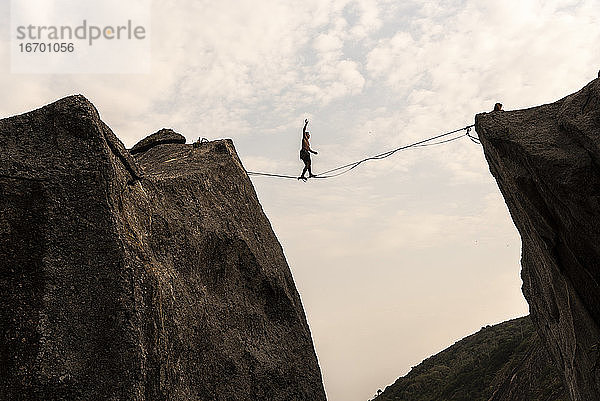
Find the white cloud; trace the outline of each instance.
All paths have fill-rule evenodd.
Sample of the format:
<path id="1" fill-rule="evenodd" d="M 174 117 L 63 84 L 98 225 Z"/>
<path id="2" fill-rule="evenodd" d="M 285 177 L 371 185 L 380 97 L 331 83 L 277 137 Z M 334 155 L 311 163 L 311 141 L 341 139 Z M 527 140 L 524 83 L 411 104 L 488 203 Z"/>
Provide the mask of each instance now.
<path id="1" fill-rule="evenodd" d="M 526 2 L 515 1 L 491 2 L 448 0 L 439 2 L 346 0 L 322 1 L 226 0 L 222 2 L 169 0 L 153 3 L 152 39 L 153 69 L 150 75 L 87 75 L 57 76 L 9 74 L 6 63 L 0 68 L 0 83 L 6 95 L 0 99 L 0 116 L 17 114 L 71 93 L 83 93 L 95 103 L 104 119 L 129 146 L 165 125 L 193 139 L 232 137 L 247 169 L 299 175 L 298 149 L 303 118 L 311 119 L 312 144 L 320 153 L 312 159 L 317 172 L 473 123 L 473 115 L 501 101 L 508 110 L 552 101 L 576 90 L 596 76 L 600 63 L 597 0 Z M 253 178 L 264 207 L 282 241 L 307 308 L 331 401 L 361 401 L 425 356 L 481 324 L 522 313 L 524 303 L 519 293 L 518 238 L 478 146 L 463 138 L 451 144 L 405 151 L 379 162 L 370 162 L 339 178 L 305 183 Z M 465 312 L 460 321 L 451 321 L 443 315 L 459 308 Z M 379 316 L 386 322 L 380 331 L 364 328 L 376 322 L 369 316 Z M 7 60 L 7 35 L 0 46 L 0 60 Z M 0 21 L 6 22 L 9 8 L 0 6 Z M 489 295 L 481 305 L 474 301 L 485 293 Z M 423 305 L 414 305 L 417 297 L 424 297 Z M 493 267 L 485 261 L 493 253 Z"/>
<path id="2" fill-rule="evenodd" d="M 356 39 L 362 39 L 375 32 L 382 26 L 382 21 L 379 14 L 384 10 L 380 8 L 382 4 L 374 1 L 362 0 L 353 4 L 357 8 L 357 12 L 360 16 L 357 24 L 352 27 L 350 31 L 351 36 Z"/>
<path id="3" fill-rule="evenodd" d="M 317 52 L 324 58 L 329 54 L 333 53 L 335 55 L 340 52 L 343 46 L 343 42 L 341 38 L 335 35 L 336 34 L 321 34 L 316 37 L 314 42 L 314 47 Z"/>

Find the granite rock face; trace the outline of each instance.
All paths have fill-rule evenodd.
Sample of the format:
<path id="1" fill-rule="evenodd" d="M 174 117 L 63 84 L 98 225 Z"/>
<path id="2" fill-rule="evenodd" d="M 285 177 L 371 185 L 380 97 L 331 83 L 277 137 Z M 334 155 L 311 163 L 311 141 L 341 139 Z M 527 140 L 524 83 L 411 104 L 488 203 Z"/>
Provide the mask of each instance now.
<path id="1" fill-rule="evenodd" d="M 133 157 L 100 118 L 94 106 L 81 96 L 73 96 L 23 115 L 0 120 L 0 400 L 294 400 L 325 401 L 321 375 L 303 308 L 284 254 L 230 140 L 213 141 L 194 149 L 169 132 L 177 143 L 151 140 Z"/>
<path id="2" fill-rule="evenodd" d="M 564 377 L 571 399 L 575 401 L 600 400 L 599 328 L 600 313 L 600 79 L 596 79 L 579 91 L 554 103 L 524 110 L 484 113 L 476 116 L 476 126 L 491 172 L 496 179 L 522 240 L 522 266 L 523 292 L 530 306 L 531 316 L 545 344 Z"/>
<path id="3" fill-rule="evenodd" d="M 536 332 L 532 337 L 532 343 L 527 349 L 525 356 L 511 365 L 511 369 L 502 373 L 504 377 L 500 376 L 492 383 L 493 393 L 488 401 L 567 401 L 567 394 L 563 382 L 562 376 L 559 375 L 558 370 L 545 346 Z"/>

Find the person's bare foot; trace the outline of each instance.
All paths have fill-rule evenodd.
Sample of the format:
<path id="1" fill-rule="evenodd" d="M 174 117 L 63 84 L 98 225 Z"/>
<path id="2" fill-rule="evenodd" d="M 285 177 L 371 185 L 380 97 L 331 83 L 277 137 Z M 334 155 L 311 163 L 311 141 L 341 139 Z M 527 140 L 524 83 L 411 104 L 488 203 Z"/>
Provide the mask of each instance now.
<path id="1" fill-rule="evenodd" d="M 301 176 L 296 179 L 301 180 L 302 180 L 306 182 L 307 181 L 307 177 Z"/>

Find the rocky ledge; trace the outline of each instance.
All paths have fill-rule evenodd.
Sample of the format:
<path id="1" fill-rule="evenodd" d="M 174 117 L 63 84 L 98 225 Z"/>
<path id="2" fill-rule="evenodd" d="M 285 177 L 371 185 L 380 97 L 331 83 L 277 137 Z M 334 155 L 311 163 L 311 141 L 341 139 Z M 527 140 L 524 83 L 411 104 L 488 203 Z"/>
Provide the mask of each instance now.
<path id="1" fill-rule="evenodd" d="M 600 79 L 596 79 L 579 91 L 556 102 L 524 110 L 484 113 L 476 116 L 476 128 L 482 143 L 487 161 L 509 208 L 510 213 L 522 239 L 522 268 L 523 292 L 530 306 L 531 316 L 545 344 L 562 373 L 571 399 L 575 401 L 600 400 L 599 328 L 600 320 Z"/>

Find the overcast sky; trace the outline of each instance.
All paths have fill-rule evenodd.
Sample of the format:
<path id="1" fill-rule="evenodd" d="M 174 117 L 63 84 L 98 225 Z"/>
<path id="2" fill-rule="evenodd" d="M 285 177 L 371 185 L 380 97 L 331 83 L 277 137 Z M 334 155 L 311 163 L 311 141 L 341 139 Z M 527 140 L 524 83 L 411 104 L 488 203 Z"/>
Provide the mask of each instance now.
<path id="1" fill-rule="evenodd" d="M 489 111 L 498 100 L 509 110 L 552 102 L 577 90 L 596 77 L 600 64 L 599 0 L 507 1 L 274 0 L 164 1 L 152 5 L 152 74 L 143 75 L 11 75 L 8 59 L 9 28 L 2 31 L 0 116 L 4 117 L 30 110 L 69 94 L 82 93 L 96 105 L 102 117 L 128 147 L 162 127 L 171 127 L 193 141 L 199 138 L 232 138 L 246 169 L 299 175 L 302 165 L 298 158 L 303 119 L 310 118 L 311 144 L 320 154 L 313 157 L 316 172 L 473 123 L 476 112 Z M 413 149 L 384 160 L 366 164 L 339 178 L 304 182 L 258 177 L 252 179 L 262 204 L 282 244 L 306 310 L 330 401 L 363 401 L 423 360 L 484 326 L 527 314 L 528 307 L 520 291 L 520 240 L 482 154 L 481 148 L 465 138 L 445 145 Z M 2 1 L 0 23 L 9 26 L 9 7 Z"/>

